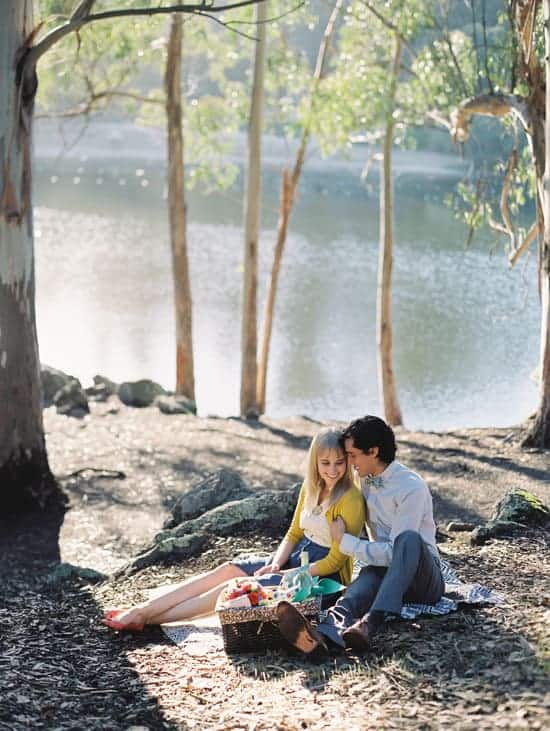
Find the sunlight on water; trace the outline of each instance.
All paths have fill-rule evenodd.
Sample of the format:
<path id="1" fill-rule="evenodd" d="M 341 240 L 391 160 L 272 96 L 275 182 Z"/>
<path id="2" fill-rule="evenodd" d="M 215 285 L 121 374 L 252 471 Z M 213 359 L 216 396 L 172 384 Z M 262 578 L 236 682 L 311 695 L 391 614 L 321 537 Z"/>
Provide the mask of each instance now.
<path id="1" fill-rule="evenodd" d="M 97 372 L 119 381 L 148 377 L 173 388 L 174 357 L 171 272 L 162 169 L 135 164 L 137 172 L 94 165 L 81 166 L 75 183 L 76 167 L 40 173 L 36 187 L 37 311 L 41 361 L 78 376 L 86 386 Z M 489 256 L 487 242 L 464 250 L 465 231 L 445 209 L 422 199 L 401 197 L 396 206 L 396 245 L 394 271 L 395 359 L 400 399 L 407 427 L 428 429 L 513 424 L 525 418 L 536 404 L 536 386 L 530 377 L 537 364 L 539 315 L 534 260 L 510 273 L 501 250 Z M 312 187 L 299 199 L 282 268 L 268 385 L 268 414 L 277 418 L 301 413 L 316 418 L 349 418 L 365 412 L 380 412 L 376 381 L 375 318 L 377 254 L 377 200 L 359 195 L 334 197 Z M 241 197 L 236 192 L 212 197 L 190 196 L 189 250 L 194 306 L 194 336 L 198 407 L 201 414 L 235 415 L 238 411 L 240 347 L 239 309 L 242 268 Z M 265 205 L 260 272 L 260 316 L 275 235 L 277 196 L 275 184 Z"/>

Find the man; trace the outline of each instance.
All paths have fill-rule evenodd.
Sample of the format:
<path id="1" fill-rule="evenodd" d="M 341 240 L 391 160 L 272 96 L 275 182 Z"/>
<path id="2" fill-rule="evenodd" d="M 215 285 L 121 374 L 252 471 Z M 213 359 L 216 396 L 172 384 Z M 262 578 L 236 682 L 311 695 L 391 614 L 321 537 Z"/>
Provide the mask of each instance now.
<path id="1" fill-rule="evenodd" d="M 315 628 L 289 602 L 281 602 L 277 609 L 281 634 L 293 645 L 306 653 L 325 652 L 330 645 L 362 652 L 369 648 L 373 638 L 383 627 L 386 615 L 399 615 L 403 602 L 434 604 L 442 597 L 444 588 L 435 536 L 436 531 L 431 495 L 427 486 L 420 476 L 395 460 L 396 446 L 393 430 L 380 418 L 369 415 L 351 422 L 344 432 L 346 454 L 361 479 L 361 486 L 367 507 L 367 529 L 370 540 L 362 540 L 347 533 L 344 522 L 339 518 L 333 522 L 331 529 L 333 539 L 339 543 L 341 551 L 367 564 L 328 613 L 327 618 Z"/>

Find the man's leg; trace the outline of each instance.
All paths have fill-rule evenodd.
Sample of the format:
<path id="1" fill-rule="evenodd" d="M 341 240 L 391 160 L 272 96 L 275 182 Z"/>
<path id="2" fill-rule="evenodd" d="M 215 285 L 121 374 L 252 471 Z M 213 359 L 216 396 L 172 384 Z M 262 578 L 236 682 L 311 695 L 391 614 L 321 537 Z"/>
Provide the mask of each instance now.
<path id="1" fill-rule="evenodd" d="M 444 591 L 444 583 L 439 565 L 418 533 L 414 531 L 403 531 L 394 541 L 391 564 L 381 584 L 380 588 L 372 605 L 371 611 L 388 612 L 399 616 L 404 600 L 428 604 L 435 604 L 441 597 Z"/>
<path id="2" fill-rule="evenodd" d="M 359 575 L 347 588 L 345 593 L 329 611 L 326 619 L 315 627 L 301 614 L 297 608 L 288 602 L 280 602 L 277 607 L 280 633 L 292 646 L 311 656 L 317 648 L 327 650 L 324 642 L 326 638 L 339 647 L 344 647 L 342 632 L 348 627 L 352 625 L 356 618 L 362 616 L 369 608 L 377 593 L 386 569 L 374 567 L 367 567 L 362 569 Z"/>
<path id="3" fill-rule="evenodd" d="M 344 647 L 344 642 L 342 638 L 342 633 L 369 610 L 381 586 L 386 571 L 385 567 L 367 567 L 362 568 L 358 576 L 347 588 L 344 594 L 328 612 L 326 619 L 317 626 L 317 630 L 338 646 Z"/>
<path id="4" fill-rule="evenodd" d="M 399 615 L 404 601 L 412 601 L 434 605 L 441 597 L 444 590 L 444 583 L 439 566 L 419 534 L 414 531 L 404 531 L 394 540 L 391 564 L 384 577 L 369 612 L 353 625 L 344 631 L 343 638 L 346 646 L 362 652 L 368 649 L 375 634 L 382 628 L 386 612 Z"/>

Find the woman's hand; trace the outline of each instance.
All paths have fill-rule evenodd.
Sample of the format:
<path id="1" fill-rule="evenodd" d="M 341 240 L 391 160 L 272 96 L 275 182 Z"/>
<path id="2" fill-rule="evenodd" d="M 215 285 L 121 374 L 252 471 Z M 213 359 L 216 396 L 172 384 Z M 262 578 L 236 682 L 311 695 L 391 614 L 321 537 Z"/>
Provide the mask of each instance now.
<path id="1" fill-rule="evenodd" d="M 281 573 L 279 563 L 272 563 L 258 569 L 254 574 L 254 576 L 260 576 L 266 574 L 270 574 Z"/>

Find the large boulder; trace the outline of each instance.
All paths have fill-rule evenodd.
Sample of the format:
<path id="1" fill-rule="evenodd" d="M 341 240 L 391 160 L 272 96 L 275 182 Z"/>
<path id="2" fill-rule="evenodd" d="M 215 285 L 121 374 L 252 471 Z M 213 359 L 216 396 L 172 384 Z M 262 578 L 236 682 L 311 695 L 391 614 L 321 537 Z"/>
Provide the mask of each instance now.
<path id="1" fill-rule="evenodd" d="M 490 519 L 486 524 L 478 527 L 471 533 L 470 542 L 474 545 L 481 545 L 493 537 L 513 535 L 517 530 L 530 526 L 543 525 L 550 519 L 550 511 L 536 495 L 525 490 L 511 490 L 498 502 Z"/>
<path id="2" fill-rule="evenodd" d="M 57 413 L 68 416 L 81 417 L 89 412 L 89 407 L 88 400 L 79 380 L 73 378 L 66 383 L 54 396 L 53 401 L 56 407 Z"/>
<path id="3" fill-rule="evenodd" d="M 222 468 L 208 476 L 179 497 L 172 507 L 172 515 L 165 521 L 163 528 L 172 528 L 183 522 L 194 518 L 222 504 L 244 498 L 255 494 L 244 482 L 238 473 L 229 469 Z"/>
<path id="4" fill-rule="evenodd" d="M 171 529 L 163 530 L 155 536 L 154 543 L 143 550 L 130 562 L 114 573 L 113 577 L 131 574 L 148 566 L 156 564 L 167 564 L 194 556 L 202 552 L 213 536 L 233 536 L 244 533 L 266 535 L 279 535 L 289 524 L 293 514 L 301 485 L 297 484 L 287 491 L 251 491 L 238 478 L 235 489 L 245 488 L 249 494 L 242 498 L 219 504 L 203 513 L 182 522 Z M 224 484 L 224 475 L 215 473 L 198 485 L 209 499 L 215 502 L 216 498 L 211 492 L 216 484 Z M 199 509 L 199 502 L 195 505 L 180 506 L 180 510 L 194 512 Z M 235 474 L 227 470 L 220 470 L 232 476 L 226 484 L 230 485 Z"/>
<path id="5" fill-rule="evenodd" d="M 155 536 L 154 543 L 160 543 L 174 536 L 181 536 L 192 533 L 203 533 L 219 536 L 232 536 L 244 533 L 251 534 L 257 533 L 274 535 L 279 534 L 290 523 L 296 503 L 300 485 L 296 485 L 293 489 L 286 491 L 259 491 L 250 496 L 222 504 L 194 518 L 181 523 L 174 528 L 162 531 Z"/>
<path id="6" fill-rule="evenodd" d="M 153 403 L 157 396 L 164 395 L 166 391 L 157 383 L 148 379 L 143 379 L 135 382 L 124 382 L 119 385 L 117 393 L 120 400 L 127 406 L 140 407 L 145 407 L 149 406 Z"/>
<path id="7" fill-rule="evenodd" d="M 60 370 L 59 370 L 46 365 L 41 365 L 41 370 L 40 374 L 41 378 L 42 398 L 42 403 L 44 407 L 48 407 L 52 405 L 55 394 L 63 388 L 68 383 L 74 378 Z"/>

